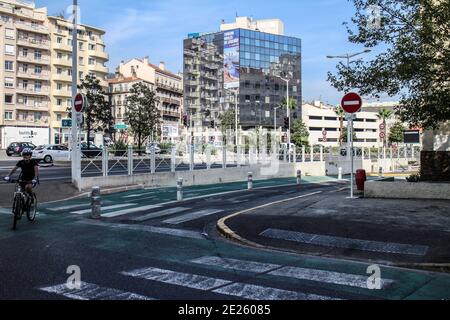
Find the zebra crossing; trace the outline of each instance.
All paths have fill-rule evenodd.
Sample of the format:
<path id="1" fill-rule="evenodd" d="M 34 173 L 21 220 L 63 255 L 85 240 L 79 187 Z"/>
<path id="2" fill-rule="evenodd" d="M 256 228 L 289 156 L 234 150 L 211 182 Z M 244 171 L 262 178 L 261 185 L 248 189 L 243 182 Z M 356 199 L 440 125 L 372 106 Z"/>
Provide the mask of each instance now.
<path id="1" fill-rule="evenodd" d="M 126 271 L 119 271 L 117 275 L 121 277 L 130 278 L 141 280 L 141 287 L 146 288 L 159 284 L 173 288 L 177 287 L 216 294 L 218 299 L 222 295 L 233 297 L 238 299 L 253 300 L 342 300 L 349 291 L 344 288 L 353 288 L 370 291 L 367 285 L 369 275 L 364 275 L 310 268 L 305 268 L 241 259 L 224 258 L 216 256 L 205 256 L 188 261 L 188 263 L 197 270 L 205 270 L 192 272 L 181 272 L 156 266 L 148 266 L 143 268 Z M 103 287 L 90 283 L 82 283 L 81 288 L 71 290 L 64 284 L 39 288 L 40 291 L 71 299 L 90 300 L 157 300 L 157 297 L 149 297 L 139 294 L 112 288 Z M 314 285 L 315 291 L 325 285 L 333 285 L 337 287 L 324 294 L 310 291 L 311 285 L 299 285 L 295 290 L 291 281 L 289 288 L 283 288 L 282 280 L 304 280 Z M 395 286 L 396 282 L 391 279 L 382 279 L 383 286 L 379 292 Z M 220 269 L 220 276 L 211 276 L 211 272 Z M 268 276 L 272 278 L 270 285 L 265 285 Z M 252 273 L 254 277 L 248 277 L 247 273 Z M 235 274 L 241 270 L 243 274 Z M 267 278 L 261 280 L 260 276 Z"/>

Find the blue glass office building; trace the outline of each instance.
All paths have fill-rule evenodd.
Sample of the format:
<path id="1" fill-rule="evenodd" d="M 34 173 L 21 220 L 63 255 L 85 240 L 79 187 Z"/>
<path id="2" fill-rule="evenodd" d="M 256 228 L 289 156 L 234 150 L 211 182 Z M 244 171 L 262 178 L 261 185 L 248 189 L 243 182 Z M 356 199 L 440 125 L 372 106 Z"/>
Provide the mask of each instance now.
<path id="1" fill-rule="evenodd" d="M 195 34 L 184 40 L 184 60 L 185 110 L 188 115 L 192 115 L 198 122 L 205 126 L 212 122 L 216 124 L 220 122 L 220 116 L 227 108 L 234 107 L 234 101 L 228 97 L 234 95 L 235 90 L 239 90 L 239 121 L 244 130 L 261 126 L 274 129 L 276 111 L 277 127 L 284 126 L 284 119 L 287 114 L 286 108 L 279 108 L 285 104 L 287 85 L 289 79 L 289 96 L 296 101 L 296 107 L 291 113 L 292 119 L 299 118 L 302 99 L 301 62 L 301 40 L 297 38 L 278 35 L 243 29 L 236 29 L 228 31 L 203 35 Z"/>

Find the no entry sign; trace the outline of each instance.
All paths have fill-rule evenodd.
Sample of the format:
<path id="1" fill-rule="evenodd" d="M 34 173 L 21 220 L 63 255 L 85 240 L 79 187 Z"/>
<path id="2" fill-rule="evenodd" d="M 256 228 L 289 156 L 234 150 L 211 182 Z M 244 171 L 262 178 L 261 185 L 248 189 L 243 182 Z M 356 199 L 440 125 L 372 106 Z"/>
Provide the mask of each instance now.
<path id="1" fill-rule="evenodd" d="M 342 108 L 348 113 L 351 114 L 356 113 L 360 111 L 362 106 L 362 99 L 358 94 L 354 93 L 350 93 L 346 95 L 345 95 L 341 103 Z"/>
<path id="2" fill-rule="evenodd" d="M 86 106 L 86 100 L 84 95 L 80 93 L 76 95 L 74 101 L 74 107 L 75 111 L 79 113 L 83 111 Z"/>

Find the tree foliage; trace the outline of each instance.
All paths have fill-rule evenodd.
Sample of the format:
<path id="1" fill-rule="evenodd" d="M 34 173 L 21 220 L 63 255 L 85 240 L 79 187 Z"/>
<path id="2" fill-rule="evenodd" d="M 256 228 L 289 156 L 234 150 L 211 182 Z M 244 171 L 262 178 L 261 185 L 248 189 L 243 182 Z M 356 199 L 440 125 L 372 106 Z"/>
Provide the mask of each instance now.
<path id="1" fill-rule="evenodd" d="M 299 119 L 293 123 L 291 130 L 291 139 L 292 143 L 294 143 L 297 148 L 301 148 L 303 146 L 308 146 L 309 144 L 309 134 L 310 136 L 308 129 L 306 125 L 302 120 L 303 119 Z"/>
<path id="2" fill-rule="evenodd" d="M 236 126 L 236 123 L 235 110 L 231 108 L 230 108 L 224 112 L 220 117 L 221 123 L 220 127 L 223 134 L 225 134 L 227 130 L 235 130 Z"/>
<path id="3" fill-rule="evenodd" d="M 344 127 L 340 137 L 341 141 L 345 142 L 346 144 L 348 141 L 348 127 L 346 127 L 348 126 Z M 357 138 L 356 132 L 354 130 L 353 132 L 353 140 L 354 142 Z"/>
<path id="4" fill-rule="evenodd" d="M 105 133 L 109 131 L 113 123 L 113 117 L 111 109 L 106 98 L 106 94 L 103 87 L 100 84 L 100 80 L 94 76 L 88 75 L 83 80 L 82 78 L 81 83 L 77 88 L 86 95 L 88 103 L 83 112 L 84 118 L 84 129 L 86 129 L 88 141 L 90 141 L 90 136 L 92 131 Z M 69 107 L 68 112 L 71 113 L 71 107 Z"/>
<path id="5" fill-rule="evenodd" d="M 450 43 L 449 39 L 450 27 L 450 0 L 353 0 L 356 10 L 356 14 L 352 19 L 355 28 L 350 27 L 346 22 L 350 43 L 363 45 L 368 48 L 378 48 L 382 51 L 373 60 L 368 62 L 358 61 L 352 62 L 349 69 L 343 62 L 338 65 L 336 74 L 328 73 L 328 79 L 337 90 L 348 92 L 357 88 L 362 95 L 379 98 L 383 94 L 400 97 L 400 103 L 396 111 L 401 120 L 409 123 L 413 126 L 420 126 L 424 128 L 436 128 L 450 119 Z M 379 9 L 379 21 L 376 13 L 372 14 Z"/>
<path id="6" fill-rule="evenodd" d="M 401 122 L 396 122 L 391 128 L 389 134 L 389 141 L 391 144 L 394 143 L 403 143 L 404 141 L 404 134 L 405 128 L 403 123 Z"/>
<path id="7" fill-rule="evenodd" d="M 346 114 L 345 110 L 340 106 L 338 106 L 335 110 L 335 112 L 339 119 L 340 123 L 340 136 L 339 141 L 341 147 L 343 143 L 344 122 Z"/>
<path id="8" fill-rule="evenodd" d="M 127 122 L 138 146 L 138 150 L 141 150 L 142 146 L 148 139 L 151 136 L 155 137 L 161 135 L 161 129 L 160 112 L 157 107 L 158 101 L 155 91 L 151 90 L 148 85 L 141 82 L 133 85 L 130 90 L 130 94 L 127 98 L 127 104 L 125 116 Z"/>

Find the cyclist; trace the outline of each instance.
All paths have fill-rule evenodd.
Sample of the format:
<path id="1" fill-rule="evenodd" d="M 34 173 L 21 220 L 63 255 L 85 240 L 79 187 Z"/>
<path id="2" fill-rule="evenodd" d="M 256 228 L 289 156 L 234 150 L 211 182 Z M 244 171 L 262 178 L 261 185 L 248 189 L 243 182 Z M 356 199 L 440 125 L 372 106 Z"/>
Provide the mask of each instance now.
<path id="1" fill-rule="evenodd" d="M 21 171 L 19 180 L 21 181 L 21 185 L 22 189 L 26 191 L 33 200 L 33 188 L 39 180 L 39 169 L 38 162 L 32 159 L 32 149 L 24 149 L 22 153 L 23 160 L 19 161 L 16 165 L 11 171 L 9 175 L 3 180 L 10 181 L 10 177 L 15 174 L 15 173 L 20 167 Z"/>

